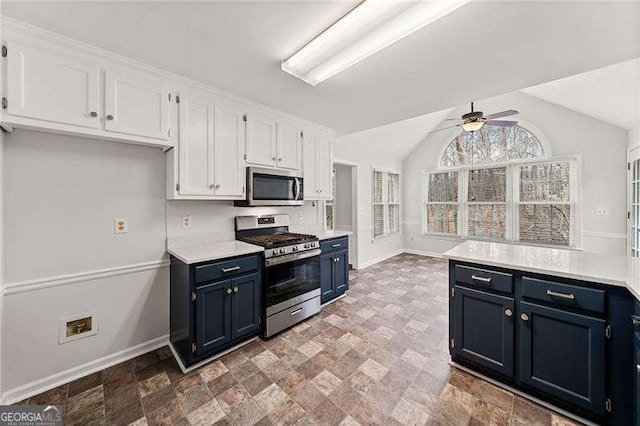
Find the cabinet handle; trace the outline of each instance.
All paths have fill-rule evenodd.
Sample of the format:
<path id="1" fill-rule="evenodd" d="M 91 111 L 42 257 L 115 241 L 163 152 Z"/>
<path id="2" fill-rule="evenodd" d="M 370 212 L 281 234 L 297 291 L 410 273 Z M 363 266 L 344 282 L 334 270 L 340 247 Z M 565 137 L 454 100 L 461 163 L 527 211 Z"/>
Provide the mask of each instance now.
<path id="1" fill-rule="evenodd" d="M 640 373 L 640 364 L 636 364 L 636 369 L 637 373 Z"/>
<path id="2" fill-rule="evenodd" d="M 303 308 L 300 308 L 290 313 L 291 316 L 293 316 L 303 311 Z"/>
<path id="3" fill-rule="evenodd" d="M 640 316 L 636 315 L 631 315 L 631 320 L 633 325 L 640 325 Z"/>
<path id="4" fill-rule="evenodd" d="M 339 243 L 337 244 L 332 245 L 333 248 L 341 247 L 341 244 Z"/>
<path id="5" fill-rule="evenodd" d="M 106 116 L 106 119 L 110 121 L 114 119 L 114 116 L 110 114 Z"/>
<path id="6" fill-rule="evenodd" d="M 524 321 L 528 321 L 529 320 L 529 316 L 525 313 L 522 313 L 521 315 L 521 319 Z"/>
<path id="7" fill-rule="evenodd" d="M 570 294 L 555 292 L 551 290 L 548 289 L 546 292 L 547 295 L 552 297 L 556 297 L 566 299 L 573 300 L 575 299 L 575 295 L 574 294 Z"/>
<path id="8" fill-rule="evenodd" d="M 474 280 L 483 282 L 488 283 L 492 282 L 490 277 L 484 277 L 473 275 L 470 277 Z"/>
<path id="9" fill-rule="evenodd" d="M 98 115 L 96 111 L 91 111 L 90 114 L 91 117 L 97 117 L 97 115 Z"/>
<path id="10" fill-rule="evenodd" d="M 513 313 L 511 309 L 506 309 L 505 311 L 505 315 L 508 317 L 512 317 Z"/>
<path id="11" fill-rule="evenodd" d="M 222 268 L 222 272 L 225 273 L 239 270 L 240 268 L 240 266 L 237 266 L 236 264 L 236 266 L 228 268 Z"/>
<path id="12" fill-rule="evenodd" d="M 233 290 L 236 294 L 239 290 L 238 287 L 234 287 Z"/>
<path id="13" fill-rule="evenodd" d="M 232 294 L 232 289 L 230 288 L 227 289 L 227 294 L 230 295 Z"/>

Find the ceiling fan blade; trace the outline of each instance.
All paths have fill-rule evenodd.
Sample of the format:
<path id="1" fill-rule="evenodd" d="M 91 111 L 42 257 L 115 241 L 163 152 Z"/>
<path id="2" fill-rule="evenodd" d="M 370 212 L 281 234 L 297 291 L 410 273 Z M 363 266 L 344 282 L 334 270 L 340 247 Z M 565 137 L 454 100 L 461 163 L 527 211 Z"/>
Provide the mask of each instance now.
<path id="1" fill-rule="evenodd" d="M 428 134 L 434 133 L 440 131 L 457 127 L 460 127 L 460 125 L 453 125 L 455 126 L 450 126 L 438 129 L 428 132 Z"/>
<path id="2" fill-rule="evenodd" d="M 486 124 L 494 126 L 511 127 L 515 126 L 518 122 L 517 121 L 499 120 L 488 120 L 484 123 Z"/>
<path id="3" fill-rule="evenodd" d="M 491 114 L 484 117 L 488 120 L 499 118 L 516 115 L 520 112 L 516 110 L 507 110 L 500 112 Z"/>

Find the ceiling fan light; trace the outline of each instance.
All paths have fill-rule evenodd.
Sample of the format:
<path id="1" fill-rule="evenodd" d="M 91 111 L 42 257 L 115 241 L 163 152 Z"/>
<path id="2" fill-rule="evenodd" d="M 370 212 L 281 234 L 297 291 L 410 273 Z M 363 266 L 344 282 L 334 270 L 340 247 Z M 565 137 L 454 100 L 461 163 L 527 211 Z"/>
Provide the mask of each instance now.
<path id="1" fill-rule="evenodd" d="M 466 122 L 460 125 L 463 129 L 464 130 L 468 132 L 472 132 L 480 130 L 483 126 L 484 125 L 484 121 L 473 121 L 469 122 Z"/>

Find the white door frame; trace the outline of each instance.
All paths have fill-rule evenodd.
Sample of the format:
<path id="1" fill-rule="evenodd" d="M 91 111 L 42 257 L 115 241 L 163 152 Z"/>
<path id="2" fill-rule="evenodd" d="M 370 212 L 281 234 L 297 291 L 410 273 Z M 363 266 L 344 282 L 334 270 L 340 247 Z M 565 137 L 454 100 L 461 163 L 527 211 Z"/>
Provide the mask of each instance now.
<path id="1" fill-rule="evenodd" d="M 640 158 L 640 142 L 627 148 L 627 163 L 628 165 L 626 187 L 627 201 L 627 212 L 628 216 L 626 230 L 625 254 L 631 257 L 631 246 L 632 242 L 631 235 L 632 221 L 631 217 L 632 207 L 632 185 L 633 161 Z"/>
<path id="2" fill-rule="evenodd" d="M 358 223 L 359 215 L 358 194 L 360 189 L 359 186 L 360 183 L 359 178 L 359 164 L 355 162 L 347 160 L 337 159 L 334 158 L 332 168 L 333 170 L 333 165 L 338 165 L 350 167 L 352 168 L 352 183 L 355 179 L 355 183 L 352 187 L 352 228 L 353 236 L 351 245 L 354 245 L 354 258 L 349 260 L 352 265 L 357 271 L 359 262 L 358 260 L 359 256 L 359 227 Z M 334 216 L 335 214 L 335 206 L 334 208 Z M 325 222 L 325 227 L 326 225 L 326 219 Z"/>

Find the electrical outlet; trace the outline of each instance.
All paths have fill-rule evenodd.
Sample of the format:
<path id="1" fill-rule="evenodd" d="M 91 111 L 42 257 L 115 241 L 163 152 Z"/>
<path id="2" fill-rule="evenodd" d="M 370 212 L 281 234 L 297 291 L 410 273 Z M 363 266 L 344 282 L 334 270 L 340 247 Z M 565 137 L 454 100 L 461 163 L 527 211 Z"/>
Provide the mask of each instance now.
<path id="1" fill-rule="evenodd" d="M 182 228 L 191 228 L 191 216 L 189 215 L 184 215 L 186 216 L 182 216 Z"/>
<path id="2" fill-rule="evenodd" d="M 114 233 L 116 234 L 120 234 L 127 233 L 128 231 L 127 219 L 125 218 L 115 218 L 114 221 Z"/>
<path id="3" fill-rule="evenodd" d="M 301 221 L 304 219 L 304 215 L 302 211 L 298 211 L 300 212 L 297 212 L 297 218 L 300 222 Z"/>
<path id="4" fill-rule="evenodd" d="M 608 216 L 609 214 L 609 208 L 605 206 L 598 206 L 600 207 L 596 207 L 596 215 L 599 216 Z"/>

